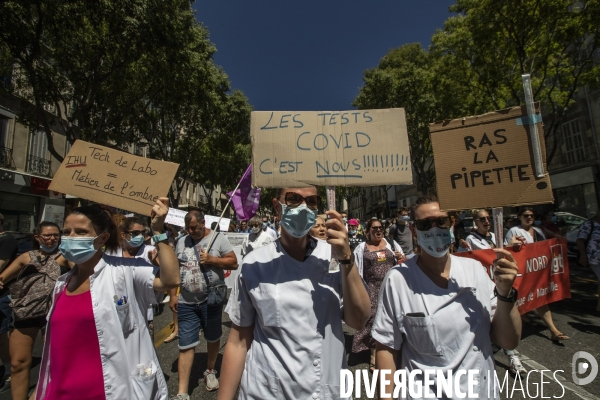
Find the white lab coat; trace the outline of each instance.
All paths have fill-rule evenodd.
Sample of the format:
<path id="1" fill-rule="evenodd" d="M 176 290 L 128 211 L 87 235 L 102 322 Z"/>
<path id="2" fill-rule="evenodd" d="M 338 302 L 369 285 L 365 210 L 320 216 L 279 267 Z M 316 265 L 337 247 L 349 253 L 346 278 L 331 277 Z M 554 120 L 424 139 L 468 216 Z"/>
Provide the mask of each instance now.
<path id="1" fill-rule="evenodd" d="M 154 276 L 152 269 L 142 258 L 126 258 L 110 256 L 105 254 L 94 270 L 94 274 L 90 278 L 90 289 L 93 313 L 99 342 L 106 400 L 139 399 L 167 400 L 168 395 L 167 387 L 146 323 L 147 306 L 155 301 L 153 288 Z M 51 378 L 50 351 L 51 319 L 55 304 L 62 294 L 73 272 L 71 271 L 58 279 L 54 288 L 52 305 L 47 317 L 48 323 L 36 395 L 36 399 L 44 399 L 46 390 Z M 113 297 L 128 296 L 130 323 L 133 329 L 124 333 Z M 135 377 L 137 364 L 152 365 L 152 375 L 148 377 Z"/>

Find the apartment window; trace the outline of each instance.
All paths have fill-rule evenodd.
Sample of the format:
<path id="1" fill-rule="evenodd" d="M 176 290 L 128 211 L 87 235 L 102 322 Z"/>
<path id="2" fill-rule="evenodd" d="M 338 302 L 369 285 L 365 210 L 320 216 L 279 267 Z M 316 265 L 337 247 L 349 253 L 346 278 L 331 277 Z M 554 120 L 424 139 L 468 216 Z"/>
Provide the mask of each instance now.
<path id="1" fill-rule="evenodd" d="M 72 145 L 67 139 L 65 146 L 65 158 L 66 156 L 69 152 L 72 146 Z"/>
<path id="2" fill-rule="evenodd" d="M 37 175 L 46 176 L 51 176 L 50 160 L 48 154 L 48 141 L 45 133 L 41 128 L 36 130 L 31 130 L 30 145 L 27 160 L 27 172 Z"/>
<path id="3" fill-rule="evenodd" d="M 563 124 L 562 128 L 564 143 L 565 141 L 567 159 L 569 164 L 577 164 L 583 162 L 585 159 L 583 136 L 581 130 L 581 125 L 578 119 L 574 119 Z"/>
<path id="4" fill-rule="evenodd" d="M 10 146 L 10 140 L 9 129 L 11 120 L 10 118 L 6 118 L 0 115 L 0 167 L 15 169 L 12 158 L 12 150 Z"/>

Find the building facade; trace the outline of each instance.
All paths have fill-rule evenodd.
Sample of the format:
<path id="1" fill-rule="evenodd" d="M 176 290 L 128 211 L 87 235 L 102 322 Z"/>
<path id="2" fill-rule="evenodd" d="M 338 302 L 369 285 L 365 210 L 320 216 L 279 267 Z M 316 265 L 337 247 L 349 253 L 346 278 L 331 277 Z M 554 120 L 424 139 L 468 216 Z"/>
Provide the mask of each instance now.
<path id="1" fill-rule="evenodd" d="M 581 88 L 575 95 L 576 102 L 570 107 L 565 121 L 559 129 L 558 134 L 548 140 L 546 144 L 547 154 L 551 152 L 552 147 L 556 141 L 557 149 L 548 167 L 555 200 L 554 208 L 558 211 L 567 212 L 585 217 L 591 217 L 598 212 L 600 185 L 600 146 L 598 134 L 600 127 L 600 90 L 591 91 L 587 88 Z"/>

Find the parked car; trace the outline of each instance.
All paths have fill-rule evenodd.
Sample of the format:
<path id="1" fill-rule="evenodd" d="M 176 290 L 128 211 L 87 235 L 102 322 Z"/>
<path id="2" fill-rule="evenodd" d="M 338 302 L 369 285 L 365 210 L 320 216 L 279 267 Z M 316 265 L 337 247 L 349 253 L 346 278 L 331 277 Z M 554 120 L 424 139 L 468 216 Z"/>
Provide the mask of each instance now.
<path id="1" fill-rule="evenodd" d="M 566 233 L 565 237 L 567 240 L 567 252 L 569 258 L 574 258 L 578 261 L 580 255 L 577 246 L 576 242 L 582 225 L 591 219 L 585 219 L 580 225 L 571 230 Z"/>
<path id="2" fill-rule="evenodd" d="M 568 228 L 568 232 L 578 227 L 586 221 L 588 220 L 587 218 L 572 214 L 573 213 L 563 212 L 555 212 L 554 214 L 559 218 L 557 219 L 564 221 Z"/>
<path id="3" fill-rule="evenodd" d="M 577 239 L 580 229 L 580 227 L 576 227 L 578 228 L 573 229 L 566 233 L 565 238 L 566 236 L 567 242 L 567 249 L 568 257 L 571 258 L 575 258 L 577 261 L 579 258 L 579 251 L 578 251 L 576 243 Z"/>

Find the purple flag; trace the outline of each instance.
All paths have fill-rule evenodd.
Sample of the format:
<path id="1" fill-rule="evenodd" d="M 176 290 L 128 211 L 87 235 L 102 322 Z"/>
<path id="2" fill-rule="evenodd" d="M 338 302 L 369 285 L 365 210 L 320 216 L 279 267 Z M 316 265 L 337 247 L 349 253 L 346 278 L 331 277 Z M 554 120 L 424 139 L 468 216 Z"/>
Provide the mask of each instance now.
<path id="1" fill-rule="evenodd" d="M 258 209 L 259 205 L 261 189 L 259 188 L 252 188 L 251 181 L 252 183 L 252 165 L 251 163 L 241 178 L 237 191 L 228 193 L 232 200 L 233 205 L 239 220 L 249 220 L 255 215 Z"/>

